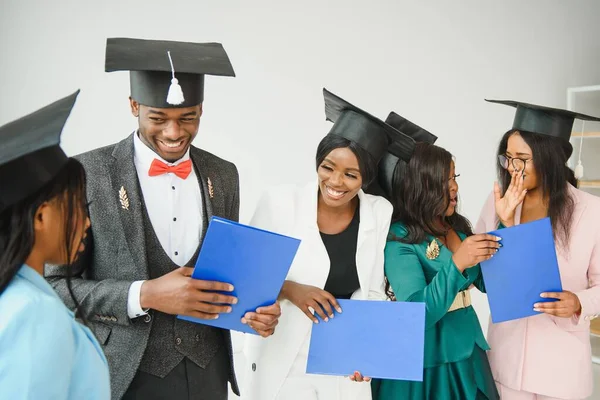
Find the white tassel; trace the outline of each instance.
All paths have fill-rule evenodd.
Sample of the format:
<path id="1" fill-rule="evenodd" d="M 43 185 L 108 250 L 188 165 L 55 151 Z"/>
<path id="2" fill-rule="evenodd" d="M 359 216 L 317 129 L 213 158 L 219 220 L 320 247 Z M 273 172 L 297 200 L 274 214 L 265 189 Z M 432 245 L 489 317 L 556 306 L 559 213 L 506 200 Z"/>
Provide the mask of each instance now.
<path id="1" fill-rule="evenodd" d="M 171 56 L 169 51 L 167 51 L 172 71 L 172 75 L 171 84 L 169 88 L 166 100 L 168 104 L 177 105 L 181 104 L 185 101 L 182 89 L 178 81 L 175 77 L 175 72 Z"/>
<path id="2" fill-rule="evenodd" d="M 585 122 L 583 119 L 582 121 L 581 135 L 580 142 L 580 146 L 579 150 L 578 163 L 575 169 L 574 174 L 575 178 L 579 181 L 583 177 L 584 173 L 584 169 L 582 163 L 581 158 L 583 143 L 583 137 L 585 129 Z"/>
<path id="3" fill-rule="evenodd" d="M 584 169 L 582 164 L 581 161 L 579 161 L 575 169 L 574 174 L 576 179 L 579 180 L 584 177 Z"/>
<path id="4" fill-rule="evenodd" d="M 178 79 L 172 78 L 170 87 L 169 88 L 166 102 L 173 105 L 178 105 L 184 103 L 184 98 L 183 94 L 182 89 L 178 82 Z"/>

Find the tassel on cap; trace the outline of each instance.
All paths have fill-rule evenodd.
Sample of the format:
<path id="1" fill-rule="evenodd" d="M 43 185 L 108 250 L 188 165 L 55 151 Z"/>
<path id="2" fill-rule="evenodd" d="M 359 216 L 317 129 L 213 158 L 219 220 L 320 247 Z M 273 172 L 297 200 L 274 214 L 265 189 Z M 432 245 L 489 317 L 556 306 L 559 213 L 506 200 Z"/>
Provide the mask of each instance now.
<path id="1" fill-rule="evenodd" d="M 585 121 L 582 121 L 582 125 L 580 143 L 579 154 L 578 159 L 578 163 L 574 171 L 574 175 L 577 180 L 579 180 L 583 177 L 584 173 L 584 169 L 582 164 L 581 157 L 583 144 L 583 140 L 585 125 Z"/>
<path id="2" fill-rule="evenodd" d="M 584 173 L 584 169 L 582 164 L 581 161 L 579 161 L 575 169 L 574 174 L 576 179 L 578 180 L 582 178 L 583 178 Z"/>
<path id="3" fill-rule="evenodd" d="M 178 79 L 175 78 L 175 73 L 171 56 L 168 50 L 168 55 L 171 66 L 172 74 L 171 84 L 169 88 L 167 97 L 166 101 L 168 104 L 177 105 L 182 104 L 185 100 L 181 86 L 179 84 Z"/>

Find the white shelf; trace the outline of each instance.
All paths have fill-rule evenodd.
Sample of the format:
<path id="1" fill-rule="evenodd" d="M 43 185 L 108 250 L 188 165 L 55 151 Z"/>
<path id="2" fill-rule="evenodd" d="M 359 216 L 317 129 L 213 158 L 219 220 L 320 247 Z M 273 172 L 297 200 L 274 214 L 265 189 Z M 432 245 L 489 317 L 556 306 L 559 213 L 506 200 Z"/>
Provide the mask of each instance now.
<path id="1" fill-rule="evenodd" d="M 600 132 L 584 132 L 583 134 L 580 132 L 572 132 L 571 137 L 572 138 L 581 138 L 583 135 L 583 138 L 600 138 Z"/>
<path id="2" fill-rule="evenodd" d="M 571 87 L 567 88 L 566 92 L 567 96 L 567 109 L 573 111 L 578 111 L 587 114 L 585 110 L 590 110 L 590 105 L 592 105 L 592 110 L 600 106 L 600 85 L 586 85 L 588 86 Z M 580 141 L 583 139 L 596 139 L 600 138 L 600 134 L 597 123 L 585 124 L 586 132 L 581 132 L 583 125 L 581 120 L 574 125 L 574 130 L 580 130 L 572 132 L 571 139 L 575 151 L 568 161 L 568 165 L 572 168 L 575 168 L 579 150 Z M 589 150 L 586 155 L 586 146 L 584 142 L 582 158 L 587 168 L 592 168 L 592 171 L 598 172 L 600 168 L 600 164 L 594 162 L 596 157 L 589 158 Z M 600 181 L 586 181 L 580 181 L 580 188 L 587 188 L 600 189 Z M 598 141 L 593 141 L 588 144 L 594 149 L 598 149 Z M 595 115 L 593 113 L 588 115 Z"/>
<path id="3" fill-rule="evenodd" d="M 596 188 L 596 189 L 600 188 L 600 180 L 580 180 L 579 183 L 579 188 Z"/>
<path id="4" fill-rule="evenodd" d="M 593 92 L 596 91 L 600 91 L 600 85 L 592 85 L 588 86 L 584 86 L 567 88 L 567 94 L 568 96 L 572 93 Z"/>

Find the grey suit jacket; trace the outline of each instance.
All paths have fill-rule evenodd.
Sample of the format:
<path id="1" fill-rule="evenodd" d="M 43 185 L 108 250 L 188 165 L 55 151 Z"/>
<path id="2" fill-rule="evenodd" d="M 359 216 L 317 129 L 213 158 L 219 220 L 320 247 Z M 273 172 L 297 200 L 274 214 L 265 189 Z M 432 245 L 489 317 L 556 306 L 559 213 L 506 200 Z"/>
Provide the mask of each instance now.
<path id="1" fill-rule="evenodd" d="M 121 142 L 80 155 L 76 157 L 84 166 L 87 174 L 87 195 L 90 206 L 91 231 L 86 240 L 86 251 L 79 259 L 73 274 L 72 283 L 73 291 L 88 322 L 104 349 L 110 367 L 112 398 L 120 399 L 129 386 L 137 370 L 146 347 L 152 323 L 152 314 L 132 320 L 127 315 L 128 290 L 133 281 L 149 279 L 146 255 L 144 228 L 152 230 L 152 226 L 143 226 L 142 195 L 134 163 L 133 134 Z M 214 215 L 236 221 L 239 219 L 239 179 L 236 166 L 207 152 L 192 146 L 190 152 L 190 157 L 199 174 L 204 196 L 204 212 L 208 219 Z M 65 268 L 47 266 L 45 275 L 68 307 L 75 308 L 66 287 Z M 234 392 L 238 393 L 237 383 L 232 369 L 230 381 Z M 227 331 L 226 339 L 233 368 L 233 362 L 230 335 Z M 200 237 L 204 238 L 205 227 Z"/>

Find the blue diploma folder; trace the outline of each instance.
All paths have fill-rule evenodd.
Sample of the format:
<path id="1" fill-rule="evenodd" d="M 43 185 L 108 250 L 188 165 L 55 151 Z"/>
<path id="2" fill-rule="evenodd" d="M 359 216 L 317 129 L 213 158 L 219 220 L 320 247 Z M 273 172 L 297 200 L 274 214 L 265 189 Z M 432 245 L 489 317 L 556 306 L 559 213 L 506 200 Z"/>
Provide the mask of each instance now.
<path id="1" fill-rule="evenodd" d="M 341 314 L 336 313 L 334 318 L 327 322 L 321 321 L 313 326 L 306 373 L 348 376 L 358 371 L 364 376 L 374 378 L 419 381 L 423 379 L 424 342 L 425 328 L 425 304 L 409 302 L 349 300 L 338 300 L 342 310 Z"/>
<path id="2" fill-rule="evenodd" d="M 562 287 L 551 223 L 549 217 L 538 220 L 491 232 L 491 234 L 501 237 L 503 247 L 489 260 L 481 263 L 482 271 L 491 312 L 492 322 L 496 323 L 523 318 L 540 314 L 532 309 L 535 303 L 550 300 L 539 297 L 542 292 L 562 292 Z"/>
<path id="3" fill-rule="evenodd" d="M 223 293 L 238 297 L 238 303 L 232 306 L 232 313 L 220 314 L 218 319 L 208 320 L 179 315 L 179 319 L 252 334 L 258 334 L 247 325 L 241 323 L 242 317 L 249 311 L 254 312 L 258 307 L 272 305 L 276 300 L 298 249 L 300 240 L 238 223 L 214 216 L 210 222 L 191 278 L 229 283 L 235 287 L 232 293 Z"/>

